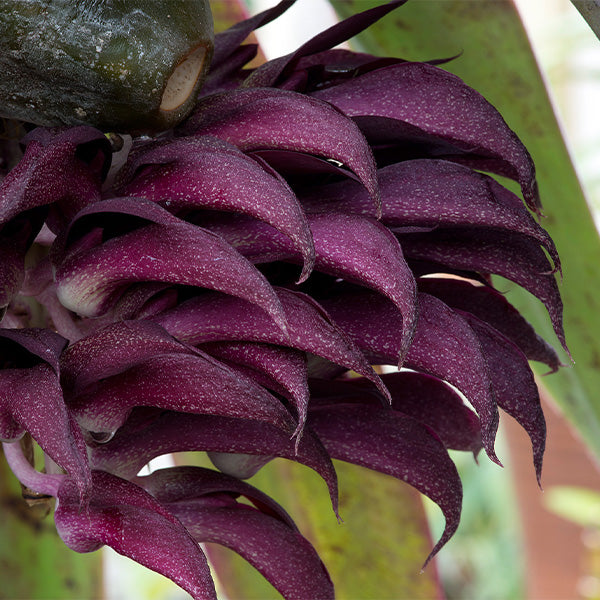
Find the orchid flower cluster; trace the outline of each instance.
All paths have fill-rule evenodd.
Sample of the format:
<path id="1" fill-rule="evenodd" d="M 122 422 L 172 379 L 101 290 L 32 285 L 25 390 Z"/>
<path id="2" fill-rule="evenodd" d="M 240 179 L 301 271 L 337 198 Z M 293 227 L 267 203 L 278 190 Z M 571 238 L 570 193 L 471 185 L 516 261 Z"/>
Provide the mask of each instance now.
<path id="1" fill-rule="evenodd" d="M 116 152 L 104 133 L 88 126 L 34 129 L 23 138 L 24 156 L 0 181 L 1 302 L 5 312 L 0 333 L 3 362 L 0 377 L 0 434 L 6 459 L 19 481 L 31 491 L 57 498 L 54 518 L 59 535 L 73 551 L 88 552 L 106 545 L 173 580 L 195 598 L 216 598 L 215 589 L 201 543 L 212 542 L 232 548 L 261 572 L 285 598 L 333 598 L 334 588 L 320 557 L 279 504 L 244 480 L 277 456 L 309 466 L 322 477 L 336 515 L 338 488 L 332 458 L 357 464 L 403 480 L 439 505 L 447 524 L 430 557 L 450 539 L 459 524 L 463 489 L 448 449 L 485 453 L 497 463 L 494 447 L 500 408 L 516 419 L 530 436 L 536 473 L 540 479 L 546 427 L 529 360 L 542 361 L 554 372 L 561 364 L 558 355 L 492 285 L 492 273 L 517 283 L 544 303 L 558 339 L 566 350 L 556 275 L 561 266 L 554 243 L 534 217 L 541 209 L 531 156 L 494 107 L 468 85 L 433 62 L 410 62 L 333 48 L 405 2 L 400 0 L 357 14 L 318 35 L 291 54 L 248 69 L 257 47 L 243 43 L 252 31 L 278 17 L 293 1 L 286 1 L 217 35 L 212 67 L 193 113 L 181 125 L 154 138 L 136 137 L 129 148 Z M 140 469 L 156 456 L 183 451 L 207 452 L 217 470 L 181 465 L 139 477 Z M 32 438 L 44 452 L 47 467 L 37 471 L 23 449 Z M 483 172 L 509 177 L 521 185 L 522 199 Z"/>

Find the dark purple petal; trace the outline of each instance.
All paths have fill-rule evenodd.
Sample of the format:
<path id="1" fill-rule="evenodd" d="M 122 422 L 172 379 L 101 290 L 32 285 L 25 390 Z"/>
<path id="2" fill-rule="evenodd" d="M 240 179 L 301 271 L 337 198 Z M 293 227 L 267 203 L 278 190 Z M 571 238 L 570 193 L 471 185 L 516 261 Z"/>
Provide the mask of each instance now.
<path id="1" fill-rule="evenodd" d="M 412 274 L 404 259 L 401 248 L 388 230 L 373 220 L 351 215 L 339 215 L 329 214 L 310 216 L 310 223 L 314 238 L 317 257 L 316 265 L 319 270 L 374 289 L 389 298 L 398 308 L 402 314 L 401 347 L 400 362 L 407 351 L 415 331 L 417 316 L 416 285 Z"/>
<path id="2" fill-rule="evenodd" d="M 434 430 L 446 447 L 451 449 L 473 452 L 475 457 L 481 449 L 481 426 L 475 413 L 465 405 L 462 399 L 453 389 L 440 379 L 421 373 L 403 371 L 403 372 L 383 374 L 382 378 L 392 397 L 392 409 L 407 415 Z M 381 407 L 381 397 L 372 384 L 363 378 L 353 378 L 346 380 L 310 380 L 311 406 L 327 405 L 329 403 L 358 403 Z"/>
<path id="3" fill-rule="evenodd" d="M 463 226 L 481 226 L 519 232 L 534 239 L 547 250 L 553 260 L 556 269 L 560 270 L 560 262 L 554 243 L 546 231 L 537 223 L 518 197 L 490 177 L 461 165 L 441 160 L 422 159 L 404 161 L 379 169 L 378 173 L 382 204 L 382 222 L 390 228 L 413 226 L 450 227 Z M 370 215 L 372 211 L 370 200 L 362 187 L 351 181 L 344 181 L 311 191 L 311 198 L 303 198 L 303 202 L 309 210 L 351 212 Z"/>
<path id="4" fill-rule="evenodd" d="M 296 189 L 307 184 L 310 186 L 314 178 L 333 175 L 337 178 L 341 177 L 356 181 L 362 186 L 357 176 L 345 168 L 341 163 L 332 161 L 312 155 L 300 153 L 288 150 L 268 150 L 258 150 L 247 153 L 253 158 L 269 165 L 288 180 Z M 377 218 L 379 207 L 371 199 L 372 215 Z"/>
<path id="5" fill-rule="evenodd" d="M 25 227 L 17 227 L 15 231 L 8 231 L 6 227 L 0 231 L 0 306 L 1 316 L 3 316 L 6 309 L 12 300 L 22 287 L 24 281 L 25 269 L 25 255 L 32 241 L 27 233 L 30 228 L 26 224 Z"/>
<path id="6" fill-rule="evenodd" d="M 281 0 L 278 4 L 243 21 L 237 23 L 226 30 L 215 35 L 214 52 L 211 64 L 211 71 L 215 67 L 228 60 L 231 53 L 238 49 L 241 43 L 256 29 L 271 22 L 285 12 L 297 0 Z"/>
<path id="7" fill-rule="evenodd" d="M 465 84 L 460 78 L 437 67 L 424 63 L 402 63 L 366 73 L 345 83 L 312 93 L 314 97 L 330 102 L 349 116 L 355 117 L 373 144 L 378 142 L 369 135 L 369 117 L 383 118 L 389 122 L 388 131 L 393 127 L 395 121 L 406 124 L 427 136 L 438 138 L 443 144 L 455 147 L 458 157 L 471 155 L 499 163 L 504 172 L 519 182 L 525 199 L 529 207 L 537 211 L 540 205 L 535 178 L 535 169 L 529 154 L 514 132 L 509 128 L 499 112 L 477 92 Z"/>
<path id="8" fill-rule="evenodd" d="M 101 471 L 94 471 L 93 476 L 94 489 L 91 503 L 87 511 L 79 511 L 73 500 L 73 494 L 68 481 L 60 487 L 55 515 L 55 522 L 59 534 L 67 546 L 78 552 L 91 552 L 105 545 L 112 547 L 115 551 L 132 559 L 142 565 L 169 578 L 198 600 L 217 598 L 207 561 L 198 544 L 190 535 L 181 522 L 139 486 Z"/>
<path id="9" fill-rule="evenodd" d="M 457 229 L 450 231 L 441 230 L 425 234 L 406 234 L 398 236 L 405 256 L 420 260 L 433 261 L 457 269 L 465 269 L 500 275 L 518 284 L 535 296 L 546 306 L 555 332 L 564 349 L 568 353 L 563 326 L 562 313 L 563 306 L 553 269 L 541 247 L 529 238 L 516 233 L 508 233 L 485 229 Z"/>
<path id="10" fill-rule="evenodd" d="M 180 502 L 172 506 L 173 512 L 198 542 L 213 542 L 229 548 L 239 554 L 251 564 L 287 599 L 293 600 L 318 599 L 334 599 L 333 585 L 325 567 L 313 546 L 298 532 L 288 527 L 272 517 L 241 504 L 231 507 L 203 507 L 196 502 Z"/>
<path id="11" fill-rule="evenodd" d="M 147 477 L 137 478 L 138 482 L 147 489 L 180 520 L 199 543 L 212 542 L 229 547 L 247 560 L 264 575 L 269 582 L 286 598 L 299 600 L 333 598 L 333 586 L 325 568 L 314 549 L 306 539 L 302 537 L 288 515 L 279 505 L 255 488 L 229 477 L 204 469 L 189 467 L 185 468 L 159 470 Z M 242 494 L 253 503 L 254 507 L 234 501 L 232 494 Z"/>
<path id="12" fill-rule="evenodd" d="M 215 135 L 237 146 L 245 152 L 271 149 L 286 150 L 313 155 L 337 161 L 356 174 L 368 191 L 373 202 L 379 207 L 379 195 L 374 161 L 369 147 L 361 132 L 353 122 L 327 103 L 291 91 L 263 88 L 235 90 L 226 94 L 217 94 L 201 99 L 196 110 L 184 125 L 184 133 Z"/>
<path id="13" fill-rule="evenodd" d="M 510 341 L 492 327 L 468 313 L 462 314 L 477 335 L 484 353 L 488 367 L 488 371 L 498 405 L 509 414 L 515 418 L 528 434 L 532 442 L 534 463 L 538 484 L 540 484 L 543 458 L 546 436 L 546 426 L 537 386 L 525 355 Z"/>
<path id="14" fill-rule="evenodd" d="M 207 293 L 184 302 L 176 307 L 151 318 L 177 338 L 194 345 L 216 341 L 243 341 L 262 342 L 290 347 L 316 355 L 355 371 L 373 381 L 387 397 L 387 393 L 379 378 L 360 351 L 341 329 L 334 324 L 322 307 L 306 295 L 281 288 L 276 288 L 288 325 L 287 338 L 270 319 L 254 306 L 242 300 L 215 293 Z"/>
<path id="15" fill-rule="evenodd" d="M 98 316 L 107 311 L 124 292 L 128 284 L 142 282 L 163 282 L 206 287 L 242 297 L 259 306 L 284 330 L 286 326 L 280 303 L 268 282 L 254 267 L 219 236 L 211 232 L 179 220 L 150 201 L 128 199 L 120 204 L 138 205 L 131 212 L 142 212 L 140 206 L 144 204 L 144 212 L 162 214 L 165 224 L 149 224 L 104 241 L 100 238 L 101 232 L 93 230 L 72 246 L 58 266 L 56 272 L 57 293 L 62 305 L 85 316 Z M 110 215 L 114 202 L 106 201 L 98 210 L 107 209 L 106 215 Z M 87 211 L 83 220 L 88 225 L 91 212 Z M 108 224 L 103 230 L 105 236 L 110 230 Z M 77 229 L 77 221 L 70 230 Z M 81 249 L 82 243 L 88 247 Z"/>
<path id="16" fill-rule="evenodd" d="M 78 341 L 65 350 L 61 357 L 62 384 L 70 394 L 77 394 L 86 387 L 99 380 L 121 373 L 134 366 L 157 355 L 182 353 L 187 354 L 193 353 L 190 347 L 173 338 L 161 327 L 152 322 L 140 320 L 141 321 L 125 321 L 112 324 Z"/>
<path id="17" fill-rule="evenodd" d="M 319 473 L 328 486 L 333 508 L 337 515 L 338 498 L 336 473 L 330 458 L 320 442 L 309 429 L 305 430 L 297 444 L 287 433 L 267 423 L 245 419 L 230 418 L 211 415 L 198 415 L 164 412 L 147 420 L 136 412 L 108 443 L 95 446 L 89 451 L 94 468 L 112 471 L 124 477 L 131 477 L 153 458 L 167 453 L 189 451 L 201 451 L 251 455 L 259 457 L 281 457 L 304 464 Z"/>
<path id="18" fill-rule="evenodd" d="M 0 372 L 0 440 L 11 441 L 18 439 L 27 431 L 49 457 L 68 472 L 78 486 L 81 501 L 86 498 L 90 487 L 90 471 L 82 434 L 65 404 L 59 380 L 58 358 L 66 343 L 64 338 L 48 330 L 0 330 L 0 357 L 4 367 Z"/>
<path id="19" fill-rule="evenodd" d="M 59 202 L 61 208 L 54 218 L 64 223 L 64 218 L 69 219 L 82 207 L 99 199 L 101 181 L 106 175 L 110 161 L 111 151 L 110 144 L 102 132 L 91 127 L 83 126 L 67 129 L 36 129 L 25 138 L 27 149 L 21 161 L 0 183 L 0 223 L 6 223 L 19 214 L 37 207 Z"/>
<path id="20" fill-rule="evenodd" d="M 254 71 L 243 85 L 258 87 L 262 86 L 269 87 L 276 87 L 283 78 L 292 71 L 301 58 L 330 49 L 348 40 L 363 31 L 393 10 L 405 4 L 407 0 L 394 0 L 356 14 L 336 24 L 315 36 L 292 53 L 280 58 L 269 61 Z"/>
<path id="21" fill-rule="evenodd" d="M 315 268 L 320 271 L 358 283 L 380 292 L 394 302 L 403 314 L 402 345 L 403 355 L 410 345 L 416 321 L 416 287 L 413 275 L 404 259 L 401 248 L 392 234 L 375 220 L 356 215 L 334 214 L 327 213 L 308 216 L 316 250 Z M 240 220 L 233 222 L 210 223 L 210 228 L 222 236 L 243 255 L 255 262 L 289 259 L 294 260 L 293 250 L 285 238 L 261 223 L 248 220 Z"/>
<path id="22" fill-rule="evenodd" d="M 262 386 L 275 391 L 288 399 L 296 411 L 298 418 L 298 423 L 294 436 L 299 435 L 304 427 L 309 396 L 307 373 L 306 357 L 304 353 L 293 349 L 269 344 L 237 342 L 228 341 L 223 343 L 215 342 L 202 345 L 201 349 L 234 369 L 244 373 Z"/>
<path id="23" fill-rule="evenodd" d="M 466 321 L 435 297 L 419 293 L 419 316 L 413 342 L 406 357 L 405 366 L 438 377 L 457 387 L 473 405 L 481 421 L 483 445 L 489 457 L 495 462 L 499 462 L 494 452 L 494 441 L 499 419 L 497 407 L 488 373 L 485 359 L 478 339 Z M 396 307 L 381 296 L 366 292 L 340 296 L 335 300 L 323 301 L 324 305 L 334 319 L 374 361 L 394 364 L 400 351 L 399 334 L 402 319 Z"/>
<path id="24" fill-rule="evenodd" d="M 489 286 L 475 285 L 467 281 L 445 278 L 423 278 L 418 281 L 419 290 L 437 297 L 450 307 L 471 313 L 481 320 L 486 322 L 512 341 L 525 354 L 528 359 L 543 362 L 551 368 L 551 372 L 555 372 L 561 366 L 561 362 L 555 350 L 535 332 L 533 328 L 507 300 L 504 296 Z"/>
<path id="25" fill-rule="evenodd" d="M 194 136 L 148 144 L 132 154 L 120 175 L 121 180 L 115 191 L 122 195 L 143 197 L 159 203 L 173 213 L 204 208 L 241 212 L 266 222 L 290 238 L 304 258 L 304 269 L 302 279 L 307 277 L 314 262 L 314 250 L 310 230 L 303 212 L 294 194 L 287 184 L 274 173 L 270 173 L 235 147 L 211 136 Z"/>
<path id="26" fill-rule="evenodd" d="M 309 411 L 309 423 L 321 440 L 333 458 L 356 464 L 391 475 L 413 486 L 440 506 L 446 520 L 446 528 L 425 563 L 429 561 L 451 537 L 457 528 L 460 518 L 462 498 L 462 486 L 455 466 L 440 440 L 431 433 L 429 429 L 412 418 L 395 411 L 366 406 L 342 405 L 315 408 Z"/>
<path id="27" fill-rule="evenodd" d="M 105 378 L 81 390 L 77 395 L 68 398 L 68 405 L 80 424 L 92 432 L 113 432 L 124 423 L 131 410 L 137 406 L 151 406 L 191 413 L 210 414 L 260 420 L 274 425 L 291 435 L 294 429 L 292 418 L 281 402 L 253 381 L 200 351 L 193 354 L 162 354 L 147 359 L 118 374 Z"/>
<path id="28" fill-rule="evenodd" d="M 252 504 L 262 512 L 276 518 L 290 527 L 297 530 L 295 523 L 286 511 L 269 496 L 255 487 L 234 477 L 206 468 L 191 466 L 182 466 L 156 470 L 148 476 L 135 477 L 134 482 L 142 487 L 163 504 L 170 504 L 181 501 L 200 499 L 205 496 L 227 493 L 237 496 L 241 495 L 248 499 Z"/>

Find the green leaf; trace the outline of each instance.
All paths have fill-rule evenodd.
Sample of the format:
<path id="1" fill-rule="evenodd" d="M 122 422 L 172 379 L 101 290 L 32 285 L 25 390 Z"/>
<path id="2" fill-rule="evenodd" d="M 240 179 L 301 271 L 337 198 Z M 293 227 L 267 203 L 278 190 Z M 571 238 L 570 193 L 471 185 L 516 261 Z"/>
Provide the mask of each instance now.
<path id="1" fill-rule="evenodd" d="M 569 347 L 576 364 L 543 379 L 543 383 L 569 420 L 575 425 L 593 453 L 600 458 L 600 317 L 600 271 L 598 267 L 600 241 L 554 114 L 527 37 L 513 3 L 505 0 L 490 2 L 474 2 L 470 0 L 412 0 L 358 37 L 357 45 L 369 53 L 398 56 L 410 60 L 425 60 L 461 56 L 442 67 L 459 76 L 486 97 L 501 113 L 527 146 L 536 164 L 545 217 L 542 223 L 554 239 L 562 260 L 564 279 L 561 289 L 565 307 L 565 328 Z M 509 298 L 532 323 L 543 337 L 558 346 L 544 308 L 529 294 L 502 280 L 501 290 L 510 290 Z M 378 4 L 372 0 L 333 0 L 333 4 L 340 15 L 345 16 Z"/>

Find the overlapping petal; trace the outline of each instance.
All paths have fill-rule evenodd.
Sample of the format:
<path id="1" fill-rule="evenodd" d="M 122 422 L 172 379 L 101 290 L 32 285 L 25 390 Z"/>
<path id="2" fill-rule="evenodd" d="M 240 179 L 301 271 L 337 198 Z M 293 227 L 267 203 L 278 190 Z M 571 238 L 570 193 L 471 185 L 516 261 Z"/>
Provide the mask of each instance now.
<path id="1" fill-rule="evenodd" d="M 401 413 L 380 407 L 336 404 L 316 407 L 309 411 L 309 425 L 317 434 L 333 458 L 356 464 L 391 475 L 410 484 L 439 505 L 447 521 L 444 532 L 427 559 L 425 565 L 452 536 L 459 524 L 462 499 L 462 485 L 456 468 L 441 441 L 417 421 Z"/>
<path id="2" fill-rule="evenodd" d="M 333 586 L 319 557 L 279 505 L 244 481 L 276 456 L 313 468 L 325 481 L 337 516 L 337 480 L 332 458 L 351 462 L 403 479 L 440 505 L 447 527 L 427 561 L 446 543 L 459 524 L 462 490 L 447 448 L 478 453 L 482 446 L 493 461 L 499 406 L 514 417 L 529 434 L 539 483 L 545 442 L 544 417 L 528 359 L 544 361 L 554 371 L 561 365 L 557 354 L 492 286 L 492 273 L 513 281 L 544 302 L 558 338 L 566 351 L 556 274 L 561 266 L 554 243 L 526 208 L 540 212 L 534 166 L 526 149 L 493 106 L 458 78 L 429 63 L 415 63 L 332 48 L 406 2 L 398 0 L 370 9 L 326 30 L 288 55 L 254 68 L 255 45 L 239 45 L 256 28 L 271 21 L 294 3 L 287 0 L 217 36 L 214 63 L 195 110 L 187 121 L 156 139 L 138 138 L 113 157 L 108 139 L 94 128 L 38 129 L 28 135 L 24 159 L 0 181 L 0 310 L 11 310 L 5 324 L 22 327 L 30 317 L 42 317 L 63 336 L 42 330 L 0 330 L 0 432 L 9 464 L 24 485 L 58 498 L 56 525 L 65 542 L 77 551 L 91 551 L 105 544 L 172 579 L 196 598 L 216 597 L 200 541 L 225 544 L 251 562 L 287 598 L 332 598 Z M 205 452 L 221 472 L 180 467 L 135 477 L 153 457 L 181 451 Z M 66 473 L 39 473 L 25 457 L 17 439 L 27 431 Z M 497 173 L 518 180 L 526 203 L 480 171 Z M 43 314 L 20 315 L 21 293 L 46 308 Z M 413 370 L 378 376 L 373 364 L 403 365 Z M 29 256 L 26 274 L 23 260 L 35 237 L 45 249 Z"/>
<path id="3" fill-rule="evenodd" d="M 371 218 L 350 214 L 327 213 L 308 215 L 315 245 L 315 269 L 377 290 L 394 302 L 403 315 L 402 342 L 402 355 L 407 351 L 413 335 L 416 321 L 416 286 L 413 275 L 404 258 L 401 247 L 389 230 Z M 293 250 L 285 238 L 261 223 L 248 220 L 212 222 L 209 227 L 221 235 L 242 254 L 254 262 L 268 262 L 276 260 L 294 260 Z"/>
<path id="4" fill-rule="evenodd" d="M 65 404 L 59 380 L 60 375 L 58 359 L 67 341 L 59 335 L 44 329 L 30 329 L 14 330 L 0 329 L 0 349 L 3 367 L 0 371 L 0 440 L 7 441 L 18 440 L 27 431 L 48 455 L 72 477 L 78 488 L 80 501 L 88 496 L 90 484 L 90 471 L 82 435 Z"/>
<path id="5" fill-rule="evenodd" d="M 59 488 L 57 508 L 54 515 L 58 533 L 68 546 L 78 552 L 90 552 L 106 545 L 146 567 L 168 577 L 198 600 L 217 599 L 214 585 L 206 559 L 199 546 L 178 519 L 139 486 L 103 471 L 94 471 L 92 500 L 87 511 L 80 512 L 73 500 L 73 492 L 68 480 Z"/>
<path id="6" fill-rule="evenodd" d="M 468 313 L 464 313 L 465 318 L 477 336 L 483 350 L 495 396 L 499 406 L 516 419 L 529 435 L 533 446 L 533 461 L 538 482 L 541 482 L 542 465 L 546 436 L 546 426 L 538 390 L 531 370 L 523 353 L 511 342 L 492 327 Z"/>
<path id="7" fill-rule="evenodd" d="M 392 229 L 412 226 L 448 228 L 453 227 L 477 226 L 521 233 L 538 242 L 549 254 L 553 260 L 556 270 L 560 270 L 560 261 L 554 243 L 548 234 L 535 220 L 517 196 L 488 176 L 461 165 L 442 160 L 430 159 L 415 159 L 392 164 L 378 170 L 382 207 L 382 222 Z M 356 212 L 360 214 L 371 214 L 370 202 L 362 187 L 351 181 L 344 181 L 310 190 L 311 196 L 303 198 L 303 204 L 311 211 L 323 211 Z"/>
<path id="8" fill-rule="evenodd" d="M 289 82 L 282 83 L 302 58 L 308 56 L 322 52 L 340 44 L 363 31 L 390 12 L 405 4 L 407 0 L 394 0 L 354 15 L 336 24 L 315 36 L 305 43 L 292 53 L 270 61 L 255 70 L 245 81 L 243 85 L 258 87 L 289 87 Z"/>
<path id="9" fill-rule="evenodd" d="M 458 77 L 431 64 L 406 62 L 368 72 L 338 85 L 313 92 L 312 96 L 329 102 L 356 120 L 372 145 L 395 146 L 404 151 L 411 146 L 421 150 L 426 155 L 436 155 L 490 170 L 511 177 L 520 183 L 524 198 L 531 209 L 539 210 L 540 206 L 533 162 L 528 152 L 516 135 L 508 126 L 498 111 L 476 91 L 468 86 Z"/>
<path id="10" fill-rule="evenodd" d="M 419 290 L 438 297 L 446 304 L 456 309 L 471 313 L 481 320 L 489 324 L 495 329 L 511 340 L 525 354 L 528 359 L 542 362 L 548 365 L 553 373 L 561 366 L 561 362 L 555 350 L 535 332 L 533 328 L 507 300 L 504 296 L 489 286 L 475 285 L 467 281 L 447 278 L 430 278 L 421 278 L 418 283 Z"/>
<path id="11" fill-rule="evenodd" d="M 413 342 L 406 357 L 405 366 L 433 375 L 454 385 L 468 398 L 476 410 L 481 422 L 483 446 L 491 460 L 499 462 L 494 451 L 494 442 L 499 420 L 497 406 L 485 359 L 477 337 L 465 320 L 435 297 L 419 293 L 419 317 Z M 366 292 L 351 294 L 347 293 L 337 298 L 324 301 L 324 305 L 334 319 L 375 362 L 394 365 L 401 350 L 398 335 L 402 319 L 396 307 L 383 297 Z"/>
<path id="12" fill-rule="evenodd" d="M 180 220 L 150 201 L 138 199 L 117 199 L 103 201 L 82 212 L 71 226 L 71 243 L 65 249 L 56 270 L 57 295 L 64 306 L 86 316 L 98 316 L 107 311 L 124 292 L 129 284 L 144 282 L 163 282 L 211 288 L 244 298 L 265 310 L 283 331 L 286 326 L 279 301 L 268 282 L 254 267 L 219 236 L 204 229 Z M 74 242 L 74 232 L 79 232 L 80 238 Z M 125 233 L 117 234 L 125 228 Z"/>
<path id="13" fill-rule="evenodd" d="M 200 451 L 250 455 L 260 457 L 280 457 L 296 461 L 309 467 L 319 473 L 327 485 L 335 514 L 338 506 L 337 477 L 331 460 L 318 438 L 307 428 L 297 443 L 286 433 L 270 424 L 258 421 L 209 415 L 194 415 L 171 412 L 163 412 L 149 416 L 136 411 L 108 443 L 94 445 L 90 451 L 90 459 L 94 468 L 108 470 L 124 477 L 132 477 L 153 458 L 167 453 L 189 451 Z"/>
<path id="14" fill-rule="evenodd" d="M 261 385 L 278 393 L 287 399 L 294 408 L 298 418 L 298 424 L 294 435 L 300 435 L 305 422 L 309 396 L 306 357 L 304 353 L 294 349 L 270 344 L 235 342 L 230 341 L 222 343 L 216 342 L 201 345 L 201 349 L 233 368 L 239 370 Z"/>
<path id="15" fill-rule="evenodd" d="M 246 152 L 274 149 L 312 155 L 339 162 L 358 177 L 367 190 L 374 203 L 379 207 L 379 194 L 374 160 L 369 146 L 358 127 L 349 119 L 326 102 L 289 91 L 266 88 L 250 88 L 214 95 L 201 99 L 195 111 L 183 126 L 183 133 L 191 134 L 214 135 L 235 145 Z"/>
<path id="16" fill-rule="evenodd" d="M 282 288 L 276 288 L 277 294 L 284 308 L 288 329 L 289 339 L 260 311 L 247 302 L 220 294 L 205 294 L 193 298 L 151 318 L 177 338 L 195 345 L 208 342 L 229 340 L 261 342 L 286 346 L 323 357 L 332 362 L 357 372 L 375 383 L 387 398 L 387 392 L 381 381 L 358 348 L 341 329 L 334 324 L 322 307 L 308 296 Z"/>
<path id="17" fill-rule="evenodd" d="M 392 409 L 415 419 L 433 430 L 448 449 L 471 451 L 476 457 L 481 448 L 481 426 L 478 418 L 472 410 L 465 405 L 462 399 L 455 390 L 440 379 L 422 373 L 404 371 L 381 375 L 383 380 L 392 397 Z M 346 403 L 356 403 L 380 406 L 381 402 L 379 394 L 372 384 L 363 378 L 355 378 L 346 380 L 310 380 L 311 405 L 330 404 L 335 402 Z"/>
<path id="18" fill-rule="evenodd" d="M 334 597 L 333 585 L 325 568 L 314 548 L 298 531 L 291 519 L 279 505 L 255 488 L 236 479 L 204 469 L 188 467 L 156 471 L 152 475 L 138 479 L 139 483 L 147 489 L 182 522 L 198 542 L 213 542 L 229 547 L 243 557 L 262 573 L 269 582 L 286 598 L 298 600 L 313 599 L 328 599 Z M 252 502 L 253 506 L 238 502 L 234 499 L 239 493 Z M 286 568 L 281 568 L 281 563 L 285 563 Z"/>
<path id="19" fill-rule="evenodd" d="M 119 175 L 120 181 L 116 191 L 121 195 L 143 197 L 159 203 L 173 213 L 180 214 L 190 211 L 209 208 L 244 213 L 265 221 L 290 238 L 296 248 L 304 257 L 304 267 L 301 279 L 306 279 L 314 264 L 314 250 L 311 233 L 305 216 L 294 194 L 287 184 L 273 172 L 269 173 L 256 162 L 230 144 L 210 136 L 191 136 L 144 145 L 131 156 Z"/>
<path id="20" fill-rule="evenodd" d="M 501 232 L 489 229 L 478 230 L 457 228 L 451 231 L 441 230 L 425 234 L 409 233 L 398 235 L 405 257 L 434 262 L 455 269 L 469 269 L 486 274 L 490 273 L 500 275 L 518 284 L 535 296 L 546 306 L 555 332 L 564 349 L 568 352 L 566 344 L 562 315 L 563 304 L 551 264 L 541 247 L 529 238 L 516 233 Z"/>
<path id="21" fill-rule="evenodd" d="M 190 348 L 183 352 L 183 346 L 146 326 L 131 328 L 139 344 L 148 344 L 142 351 L 131 351 L 131 339 L 122 345 L 114 347 L 109 358 L 99 364 L 93 360 L 98 354 L 98 345 L 88 338 L 73 344 L 64 363 L 65 379 L 72 383 L 67 399 L 70 409 L 83 427 L 92 432 L 114 433 L 125 421 L 132 409 L 137 406 L 152 406 L 185 412 L 217 415 L 260 420 L 270 423 L 291 434 L 293 419 L 281 402 L 253 381 L 199 350 Z M 102 345 L 126 336 L 127 328 L 118 323 L 107 332 L 101 331 L 94 336 Z M 174 351 L 167 350 L 170 345 L 175 345 Z"/>

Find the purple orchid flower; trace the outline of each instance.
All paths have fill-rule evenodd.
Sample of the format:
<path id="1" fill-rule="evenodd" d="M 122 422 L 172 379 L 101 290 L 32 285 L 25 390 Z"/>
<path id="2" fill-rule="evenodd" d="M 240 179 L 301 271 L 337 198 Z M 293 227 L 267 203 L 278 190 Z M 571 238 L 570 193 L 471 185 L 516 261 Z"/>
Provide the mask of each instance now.
<path id="1" fill-rule="evenodd" d="M 35 129 L 26 136 L 23 158 L 0 182 L 0 308 L 5 314 L 0 331 L 0 435 L 10 467 L 25 486 L 58 499 L 54 520 L 62 539 L 77 552 L 89 552 L 105 545 L 170 578 L 196 598 L 216 597 L 202 543 L 217 543 L 235 550 L 261 572 L 286 599 L 332 598 L 335 593 L 324 564 L 281 506 L 244 481 L 270 461 L 283 458 L 304 464 L 322 476 L 335 519 L 338 514 L 338 485 L 333 458 L 396 476 L 432 499 L 445 515 L 446 527 L 426 562 L 454 535 L 460 520 L 462 488 L 448 449 L 478 454 L 482 448 L 498 464 L 494 444 L 501 409 L 515 418 L 530 436 L 537 479 L 541 478 L 546 431 L 539 396 L 528 361 L 542 361 L 554 372 L 562 365 L 559 356 L 492 285 L 491 274 L 499 274 L 528 290 L 545 305 L 559 340 L 567 354 L 557 276 L 561 267 L 555 244 L 531 214 L 541 212 L 532 157 L 498 112 L 477 92 L 433 62 L 417 63 L 332 48 L 406 2 L 397 0 L 358 14 L 322 33 L 291 54 L 253 69 L 247 66 L 257 48 L 242 43 L 253 30 L 277 18 L 294 0 L 288 0 L 217 35 L 213 64 L 194 111 L 185 122 L 153 139 L 137 138 L 117 160 L 104 133 L 90 127 Z M 183 451 L 207 453 L 217 470 L 181 466 L 138 477 L 139 470 L 158 455 Z M 18 441 L 26 432 L 41 447 L 51 468 L 41 474 L 26 460 Z M 509 176 L 521 185 L 522 199 L 482 171 Z M 381 365 L 397 370 L 381 375 Z"/>

